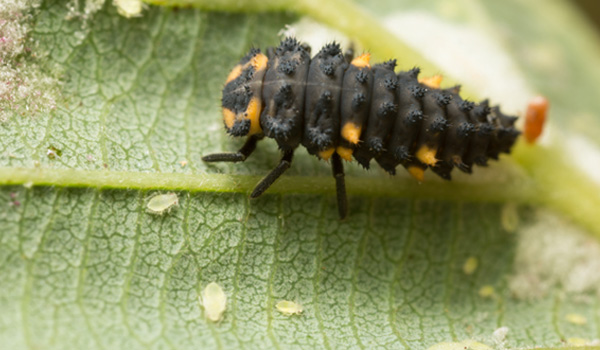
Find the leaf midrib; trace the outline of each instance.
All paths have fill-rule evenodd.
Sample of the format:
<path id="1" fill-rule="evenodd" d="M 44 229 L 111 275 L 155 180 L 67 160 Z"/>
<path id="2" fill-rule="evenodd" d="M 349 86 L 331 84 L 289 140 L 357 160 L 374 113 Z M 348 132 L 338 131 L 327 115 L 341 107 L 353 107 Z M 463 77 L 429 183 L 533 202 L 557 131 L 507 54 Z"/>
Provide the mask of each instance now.
<path id="1" fill-rule="evenodd" d="M 217 174 L 150 173 L 104 170 L 92 170 L 41 168 L 18 168 L 0 167 L 0 185 L 47 186 L 85 188 L 142 190 L 155 190 L 201 192 L 247 193 L 259 182 L 261 176 L 245 175 Z M 484 180 L 475 182 L 455 180 L 450 182 L 435 180 L 419 184 L 416 180 L 406 177 L 356 177 L 346 176 L 348 194 L 372 197 L 396 197 L 400 198 L 411 197 L 446 200 L 531 203 L 536 202 L 537 187 L 529 179 Z M 310 176 L 283 176 L 268 190 L 268 194 L 335 194 L 335 188 L 332 177 Z"/>

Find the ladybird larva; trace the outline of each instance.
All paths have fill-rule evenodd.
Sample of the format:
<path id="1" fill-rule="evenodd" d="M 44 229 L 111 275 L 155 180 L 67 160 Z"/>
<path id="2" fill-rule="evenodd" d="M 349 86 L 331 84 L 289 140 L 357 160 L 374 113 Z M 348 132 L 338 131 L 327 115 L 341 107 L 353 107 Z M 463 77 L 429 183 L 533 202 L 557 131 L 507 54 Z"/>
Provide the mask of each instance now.
<path id="1" fill-rule="evenodd" d="M 259 182 L 251 194 L 252 199 L 260 196 L 290 167 L 295 149 L 301 144 L 312 154 L 323 160 L 330 160 L 336 184 L 339 217 L 343 218 L 348 214 L 344 170 L 342 160 L 355 160 L 368 170 L 373 159 L 385 170 L 393 175 L 397 166 L 402 165 L 416 180 L 423 181 L 424 171 L 429 168 L 441 177 L 450 181 L 453 167 L 470 174 L 474 165 L 486 166 L 489 158 L 498 159 L 500 153 L 508 153 L 520 132 L 513 127 L 517 118 L 503 114 L 498 107 L 490 107 L 487 99 L 477 104 L 460 98 L 458 86 L 445 89 L 439 89 L 440 76 L 419 81 L 419 68 L 395 73 L 396 60 L 391 60 L 371 66 L 369 53 L 353 58 L 343 54 L 338 43 L 327 44 L 311 59 L 308 46 L 288 37 L 283 40 L 277 48 L 267 50 L 267 55 L 254 48 L 236 65 L 227 77 L 222 97 L 222 112 L 226 131 L 233 136 L 247 136 L 246 142 L 237 152 L 209 154 L 201 158 L 206 162 L 244 162 L 255 150 L 257 142 L 266 137 L 275 139 L 282 153 L 279 164 Z"/>

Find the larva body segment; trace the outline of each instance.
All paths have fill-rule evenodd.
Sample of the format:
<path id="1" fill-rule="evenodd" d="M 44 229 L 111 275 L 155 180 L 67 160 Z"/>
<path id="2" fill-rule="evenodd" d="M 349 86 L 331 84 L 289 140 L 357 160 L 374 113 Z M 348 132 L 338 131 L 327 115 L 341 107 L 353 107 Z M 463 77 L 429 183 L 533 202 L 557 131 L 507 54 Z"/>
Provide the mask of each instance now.
<path id="1" fill-rule="evenodd" d="M 504 115 L 497 106 L 490 108 L 487 99 L 478 104 L 461 99 L 458 87 L 439 89 L 440 77 L 418 81 L 419 68 L 395 73 L 396 60 L 391 60 L 371 66 L 369 53 L 350 59 L 343 55 L 338 44 L 328 44 L 311 60 L 308 47 L 291 38 L 286 38 L 266 56 L 253 48 L 230 73 L 223 91 L 223 117 L 226 130 L 233 136 L 249 136 L 247 142 L 238 152 L 214 154 L 203 157 L 204 161 L 243 161 L 254 151 L 257 142 L 265 136 L 276 140 L 283 154 L 278 166 L 260 182 L 250 196 L 258 197 L 290 166 L 294 150 L 300 143 L 313 155 L 331 162 L 336 184 L 340 217 L 346 216 L 346 195 L 342 159 L 349 161 L 353 158 L 368 169 L 373 159 L 390 174 L 394 174 L 398 165 L 405 167 L 412 176 L 422 182 L 425 169 L 430 168 L 442 178 L 450 180 L 453 167 L 470 174 L 474 165 L 486 166 L 488 158 L 497 159 L 500 153 L 508 153 L 520 132 L 514 128 L 515 117 Z"/>
<path id="2" fill-rule="evenodd" d="M 304 111 L 304 100 L 308 70 L 311 61 L 308 53 L 295 41 L 288 40 L 282 42 L 269 61 L 263 84 L 262 95 L 265 107 L 260 116 L 260 124 L 266 136 L 276 140 L 281 150 L 288 151 L 295 149 L 302 140 L 305 116 Z"/>
<path id="3" fill-rule="evenodd" d="M 365 123 L 365 127 L 360 136 L 359 146 L 353 155 L 356 160 L 365 168 L 369 168 L 370 161 L 374 158 L 379 157 L 384 153 L 391 129 L 397 113 L 398 107 L 396 92 L 398 85 L 396 76 L 394 70 L 396 64 L 395 60 L 391 60 L 373 67 L 373 84 L 370 101 L 366 102 L 370 105 L 368 117 Z M 348 101 L 342 101 L 343 104 Z"/>
<path id="4" fill-rule="evenodd" d="M 347 65 L 338 44 L 328 44 L 311 60 L 307 80 L 305 102 L 304 129 L 302 144 L 310 154 L 316 155 L 323 159 L 328 160 L 334 152 L 337 145 L 339 136 L 341 91 L 342 81 Z"/>
<path id="5" fill-rule="evenodd" d="M 267 66 L 268 58 L 258 50 L 253 49 L 247 55 L 243 57 L 238 65 L 236 65 L 227 78 L 226 84 L 223 91 L 222 108 L 223 118 L 226 129 L 232 136 L 242 136 L 260 134 L 262 133 L 259 122 L 260 113 L 263 109 L 263 80 Z"/>
<path id="6" fill-rule="evenodd" d="M 370 54 L 364 54 L 351 61 L 343 76 L 341 98 L 346 103 L 341 103 L 340 110 L 340 139 L 336 151 L 344 160 L 351 161 L 353 152 L 358 146 L 362 130 L 365 128 L 365 124 L 369 115 L 369 111 L 373 82 L 373 73 L 369 63 L 370 58 Z"/>

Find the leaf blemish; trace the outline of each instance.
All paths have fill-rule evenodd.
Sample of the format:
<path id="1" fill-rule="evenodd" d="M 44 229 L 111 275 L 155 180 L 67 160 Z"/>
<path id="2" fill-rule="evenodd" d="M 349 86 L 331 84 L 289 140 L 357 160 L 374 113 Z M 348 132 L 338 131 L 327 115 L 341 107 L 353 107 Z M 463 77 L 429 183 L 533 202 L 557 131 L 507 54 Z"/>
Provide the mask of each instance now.
<path id="1" fill-rule="evenodd" d="M 504 343 L 508 334 L 508 332 L 511 330 L 507 327 L 500 327 L 493 332 L 492 337 L 494 341 L 497 345 L 500 344 Z"/>
<path id="2" fill-rule="evenodd" d="M 42 69 L 44 59 L 48 53 L 39 50 L 39 46 L 31 32 L 32 27 L 30 11 L 41 6 L 41 0 L 2 0 L 0 4 L 0 63 L 1 86 L 0 91 L 0 123 L 3 123 L 16 116 L 29 117 L 49 113 L 56 109 L 60 94 L 61 83 L 56 72 L 52 72 L 48 69 Z"/>
<path id="3" fill-rule="evenodd" d="M 513 296 L 519 299 L 536 299 L 544 297 L 555 286 L 561 285 L 567 293 L 600 293 L 600 276 L 589 271 L 597 271 L 600 264 L 600 244 L 596 241 L 591 239 L 578 229 L 565 220 L 555 216 L 544 210 L 538 210 L 535 220 L 517 231 L 518 241 L 515 260 L 516 264 L 515 271 L 509 278 L 509 287 Z"/>
<path id="4" fill-rule="evenodd" d="M 49 159 L 55 159 L 58 157 L 59 159 L 62 155 L 62 150 L 59 149 L 52 145 L 51 145 L 47 147 L 47 152 L 46 154 Z"/>
<path id="5" fill-rule="evenodd" d="M 17 207 L 21 205 L 21 202 L 15 198 L 17 198 L 17 193 L 13 192 L 9 194 L 11 200 L 9 204 L 11 206 Z"/>

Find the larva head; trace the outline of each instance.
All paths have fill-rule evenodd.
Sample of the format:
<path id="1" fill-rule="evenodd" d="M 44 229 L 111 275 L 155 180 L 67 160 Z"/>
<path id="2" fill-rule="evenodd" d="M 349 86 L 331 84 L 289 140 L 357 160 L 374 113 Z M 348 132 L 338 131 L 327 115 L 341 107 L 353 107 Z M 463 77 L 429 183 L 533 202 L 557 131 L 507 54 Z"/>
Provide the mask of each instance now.
<path id="1" fill-rule="evenodd" d="M 261 94 L 263 79 L 267 66 L 268 58 L 257 49 L 251 49 L 232 70 L 227 77 L 226 84 L 223 90 L 222 101 L 222 107 L 223 119 L 227 132 L 233 136 L 243 136 L 257 134 L 262 132 L 259 121 L 259 117 L 262 110 L 262 98 Z"/>

